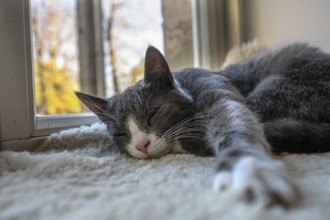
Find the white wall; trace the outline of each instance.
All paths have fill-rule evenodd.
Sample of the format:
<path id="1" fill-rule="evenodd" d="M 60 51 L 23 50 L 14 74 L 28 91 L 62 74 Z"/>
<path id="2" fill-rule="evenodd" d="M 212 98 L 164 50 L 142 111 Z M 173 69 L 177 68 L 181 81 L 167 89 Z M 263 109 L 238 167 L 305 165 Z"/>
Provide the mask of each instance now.
<path id="1" fill-rule="evenodd" d="M 250 30 L 250 38 L 256 38 L 271 48 L 292 42 L 300 41 L 301 42 L 309 42 L 324 49 L 325 51 L 330 52 L 330 0 L 250 0 L 249 4 Z"/>

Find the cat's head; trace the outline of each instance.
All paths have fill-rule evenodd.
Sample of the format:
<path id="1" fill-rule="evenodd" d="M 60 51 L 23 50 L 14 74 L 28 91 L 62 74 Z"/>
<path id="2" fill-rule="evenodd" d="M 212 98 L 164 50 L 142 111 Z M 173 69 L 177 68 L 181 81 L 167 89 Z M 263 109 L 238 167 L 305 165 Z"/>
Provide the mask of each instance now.
<path id="1" fill-rule="evenodd" d="M 107 125 L 110 137 L 114 144 L 124 151 L 134 157 L 142 159 L 159 157 L 172 152 L 183 151 L 179 143 L 178 139 L 184 135 L 181 131 L 187 119 L 194 115 L 194 111 L 192 102 L 192 98 L 180 89 L 174 79 L 167 62 L 163 56 L 156 48 L 149 46 L 145 56 L 145 66 L 144 79 L 140 81 L 135 85 L 127 89 L 123 92 L 107 99 L 101 98 L 78 92 L 76 94 L 79 99 L 93 112 L 97 115 L 99 119 Z"/>

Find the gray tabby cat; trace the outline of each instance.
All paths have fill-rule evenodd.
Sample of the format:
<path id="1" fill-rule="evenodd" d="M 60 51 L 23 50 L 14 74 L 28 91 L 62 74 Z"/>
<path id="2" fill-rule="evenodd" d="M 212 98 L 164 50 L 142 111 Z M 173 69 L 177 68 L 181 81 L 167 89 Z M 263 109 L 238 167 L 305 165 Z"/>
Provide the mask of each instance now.
<path id="1" fill-rule="evenodd" d="M 271 152 L 321 152 L 330 151 L 330 55 L 322 52 L 318 49 L 304 44 L 294 44 L 281 49 L 255 56 L 229 66 L 220 72 L 214 73 L 204 69 L 188 68 L 172 73 L 165 59 L 157 49 L 151 46 L 146 50 L 144 79 L 123 92 L 108 99 L 101 98 L 77 92 L 77 97 L 107 125 L 110 139 L 121 150 L 138 159 L 157 158 L 170 153 L 191 153 L 199 155 L 214 155 L 219 157 L 213 184 L 215 191 L 232 191 L 248 201 L 261 200 L 267 204 L 279 204 L 287 207 L 298 201 L 299 193 L 288 174 L 283 163 L 273 158 Z"/>

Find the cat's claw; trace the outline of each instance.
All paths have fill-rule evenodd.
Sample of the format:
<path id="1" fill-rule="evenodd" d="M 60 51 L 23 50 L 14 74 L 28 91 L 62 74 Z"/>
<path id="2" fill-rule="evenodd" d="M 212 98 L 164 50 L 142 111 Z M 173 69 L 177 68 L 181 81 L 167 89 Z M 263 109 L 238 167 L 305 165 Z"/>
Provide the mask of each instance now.
<path id="1" fill-rule="evenodd" d="M 213 188 L 216 191 L 234 193 L 240 196 L 247 202 L 252 202 L 259 200 L 267 206 L 278 205 L 285 207 L 289 207 L 295 204 L 299 198 L 299 193 L 297 188 L 288 175 L 282 163 L 274 160 L 270 161 L 260 161 L 251 157 L 246 157 L 241 159 L 240 159 L 232 171 L 222 171 L 217 173 L 214 179 Z"/>

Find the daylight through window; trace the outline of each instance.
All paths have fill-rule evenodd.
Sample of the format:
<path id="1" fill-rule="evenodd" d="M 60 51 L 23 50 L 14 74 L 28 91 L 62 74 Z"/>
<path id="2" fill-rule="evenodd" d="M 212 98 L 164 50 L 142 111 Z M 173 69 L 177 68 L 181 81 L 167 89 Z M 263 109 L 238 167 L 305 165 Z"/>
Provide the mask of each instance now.
<path id="1" fill-rule="evenodd" d="M 82 107 L 79 101 L 75 96 L 73 90 L 84 91 L 84 85 L 81 81 L 79 53 L 81 49 L 78 45 L 80 31 L 78 28 L 77 1 L 60 0 L 55 2 L 51 0 L 31 0 L 33 43 L 34 67 L 35 96 L 37 115 L 50 115 L 79 113 L 85 111 Z M 161 8 L 161 0 L 100 0 L 102 20 L 102 38 L 104 66 L 97 68 L 104 68 L 104 95 L 109 96 L 124 90 L 125 88 L 139 80 L 142 76 L 145 50 L 149 43 L 164 51 L 163 29 L 162 26 L 163 20 Z M 90 80 L 90 84 L 95 84 L 95 80 Z"/>

